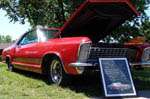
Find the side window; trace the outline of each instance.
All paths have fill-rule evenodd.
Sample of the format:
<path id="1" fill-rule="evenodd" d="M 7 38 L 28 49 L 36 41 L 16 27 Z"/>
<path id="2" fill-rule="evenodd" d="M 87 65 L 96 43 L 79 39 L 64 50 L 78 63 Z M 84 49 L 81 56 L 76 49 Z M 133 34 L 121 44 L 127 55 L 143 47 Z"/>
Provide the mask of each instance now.
<path id="1" fill-rule="evenodd" d="M 38 29 L 37 32 L 37 36 L 38 34 L 39 41 L 46 41 L 50 39 L 54 38 L 54 37 L 58 31 L 59 30 L 49 29 Z"/>
<path id="2" fill-rule="evenodd" d="M 27 33 L 23 38 L 19 44 L 19 45 L 23 45 L 31 43 L 36 42 L 38 41 L 37 36 L 37 35 L 36 31 L 32 31 L 32 32 Z"/>

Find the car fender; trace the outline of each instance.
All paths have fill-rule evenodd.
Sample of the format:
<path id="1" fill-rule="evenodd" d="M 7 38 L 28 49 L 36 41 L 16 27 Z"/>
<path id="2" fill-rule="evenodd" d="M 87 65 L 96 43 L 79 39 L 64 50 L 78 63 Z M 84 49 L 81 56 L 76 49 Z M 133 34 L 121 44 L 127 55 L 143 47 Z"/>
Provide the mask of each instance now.
<path id="1" fill-rule="evenodd" d="M 65 65 L 63 59 L 64 61 L 63 56 L 63 54 L 62 56 L 60 52 L 50 51 L 52 52 L 47 52 L 43 55 L 41 63 L 41 66 L 42 68 L 43 60 L 45 57 L 45 56 L 49 55 L 53 55 L 57 56 L 60 60 L 63 66 L 64 71 L 68 74 L 77 75 L 79 75 L 77 72 L 75 67 L 69 67 L 69 63 L 68 65 Z"/>
<path id="2" fill-rule="evenodd" d="M 67 72 L 64 66 L 61 56 L 58 52 L 47 52 L 47 54 L 46 52 L 42 58 L 42 60 L 41 65 L 42 63 L 44 58 L 48 55 L 53 55 L 57 56 L 60 60 L 66 73 L 67 73 Z"/>

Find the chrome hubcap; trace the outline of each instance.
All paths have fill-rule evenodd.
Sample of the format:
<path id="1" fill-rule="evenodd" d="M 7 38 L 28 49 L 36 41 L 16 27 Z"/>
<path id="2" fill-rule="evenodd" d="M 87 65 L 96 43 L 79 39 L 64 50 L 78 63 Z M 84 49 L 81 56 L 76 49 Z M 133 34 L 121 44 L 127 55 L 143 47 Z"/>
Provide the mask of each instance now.
<path id="1" fill-rule="evenodd" d="M 50 71 L 50 75 L 52 79 L 52 80 L 54 83 L 55 84 L 59 84 L 61 82 L 62 78 L 62 70 L 60 62 L 57 60 L 53 60 L 51 66 Z"/>

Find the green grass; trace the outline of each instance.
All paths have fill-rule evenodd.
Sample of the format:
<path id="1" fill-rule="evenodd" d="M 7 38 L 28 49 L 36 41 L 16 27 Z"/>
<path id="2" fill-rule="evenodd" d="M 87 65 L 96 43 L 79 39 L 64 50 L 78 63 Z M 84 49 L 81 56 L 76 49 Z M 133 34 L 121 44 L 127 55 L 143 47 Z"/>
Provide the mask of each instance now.
<path id="1" fill-rule="evenodd" d="M 136 88 L 138 89 L 136 90 L 150 90 L 150 68 L 147 68 L 143 70 L 134 70 L 133 72 L 133 76 Z"/>
<path id="2" fill-rule="evenodd" d="M 102 96 L 102 85 L 98 74 L 96 75 L 88 75 L 77 77 L 71 80 L 69 84 L 64 86 L 48 85 L 47 84 L 47 79 L 45 76 L 29 72 L 17 70 L 16 72 L 9 72 L 7 68 L 7 65 L 3 63 L 0 63 L 0 98 L 6 99 L 11 98 L 19 99 L 22 98 L 33 99 L 37 98 L 40 99 L 42 98 L 47 99 L 51 98 L 52 99 L 56 99 L 61 98 L 66 99 L 80 99 L 94 97 Z M 137 90 L 150 90 L 150 85 L 149 87 L 150 81 L 150 69 L 145 69 L 147 70 L 138 71 L 134 71 L 133 73 Z"/>

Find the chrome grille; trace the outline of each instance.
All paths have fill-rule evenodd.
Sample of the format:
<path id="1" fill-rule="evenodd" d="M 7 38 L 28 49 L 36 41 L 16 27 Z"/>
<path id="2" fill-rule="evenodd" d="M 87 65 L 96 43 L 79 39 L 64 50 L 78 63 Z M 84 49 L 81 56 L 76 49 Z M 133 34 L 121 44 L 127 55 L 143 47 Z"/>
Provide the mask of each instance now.
<path id="1" fill-rule="evenodd" d="M 102 57 L 125 57 L 126 56 L 127 48 L 103 48 L 95 47 L 91 47 L 90 52 L 89 60 L 90 59 L 96 59 Z"/>

